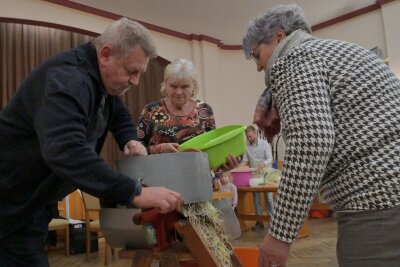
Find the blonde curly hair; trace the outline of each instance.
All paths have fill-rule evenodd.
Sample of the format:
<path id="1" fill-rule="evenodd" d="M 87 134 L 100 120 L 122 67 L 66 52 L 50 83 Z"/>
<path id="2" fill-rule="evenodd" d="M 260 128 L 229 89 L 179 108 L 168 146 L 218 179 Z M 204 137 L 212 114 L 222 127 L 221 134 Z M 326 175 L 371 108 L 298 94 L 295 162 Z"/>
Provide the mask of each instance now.
<path id="1" fill-rule="evenodd" d="M 161 84 L 160 92 L 165 97 L 166 85 L 167 80 L 171 80 L 175 81 L 187 79 L 193 81 L 194 90 L 192 94 L 193 99 L 197 95 L 198 89 L 198 73 L 193 63 L 187 59 L 181 58 L 175 60 L 168 65 L 167 66 L 164 71 L 164 78 Z"/>

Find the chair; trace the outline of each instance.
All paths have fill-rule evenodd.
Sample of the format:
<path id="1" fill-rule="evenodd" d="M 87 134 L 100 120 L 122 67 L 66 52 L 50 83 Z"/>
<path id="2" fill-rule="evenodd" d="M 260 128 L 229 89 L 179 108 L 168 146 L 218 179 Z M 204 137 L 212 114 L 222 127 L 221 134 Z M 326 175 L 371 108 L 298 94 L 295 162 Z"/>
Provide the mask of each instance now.
<path id="1" fill-rule="evenodd" d="M 69 256 L 69 248 L 70 244 L 69 235 L 69 221 L 65 219 L 52 219 L 49 224 L 48 229 L 49 231 L 58 230 L 64 230 L 65 232 L 65 255 L 68 256 Z"/>
<path id="2" fill-rule="evenodd" d="M 86 262 L 89 262 L 91 243 L 91 233 L 93 232 L 97 233 L 98 237 L 97 238 L 103 237 L 100 227 L 100 223 L 99 219 L 91 221 L 90 218 L 90 212 L 94 212 L 99 213 L 100 211 L 100 204 L 99 199 L 87 193 L 80 191 L 83 200 L 85 216 L 86 236 Z M 105 260 L 104 265 L 107 266 L 108 264 L 108 251 L 109 245 L 105 240 Z M 112 255 L 114 255 L 114 248 L 111 248 Z"/>

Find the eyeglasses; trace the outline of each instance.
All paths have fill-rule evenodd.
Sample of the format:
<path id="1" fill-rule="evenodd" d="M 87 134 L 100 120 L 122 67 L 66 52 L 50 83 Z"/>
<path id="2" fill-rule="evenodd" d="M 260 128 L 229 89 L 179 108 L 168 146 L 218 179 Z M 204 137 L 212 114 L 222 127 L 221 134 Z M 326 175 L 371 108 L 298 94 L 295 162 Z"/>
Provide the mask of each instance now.
<path id="1" fill-rule="evenodd" d="M 254 49 L 250 51 L 250 58 L 256 62 L 256 64 L 258 64 L 260 59 L 260 53 L 257 54 L 256 55 L 254 51 L 258 48 L 260 44 L 258 44 Z"/>

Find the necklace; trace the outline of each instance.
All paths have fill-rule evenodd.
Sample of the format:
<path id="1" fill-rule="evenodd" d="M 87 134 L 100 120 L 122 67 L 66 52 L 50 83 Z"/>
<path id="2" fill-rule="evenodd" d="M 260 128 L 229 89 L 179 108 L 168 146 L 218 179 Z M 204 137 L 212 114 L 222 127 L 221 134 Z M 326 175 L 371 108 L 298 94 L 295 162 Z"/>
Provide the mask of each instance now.
<path id="1" fill-rule="evenodd" d="M 184 105 L 181 110 L 177 110 L 174 106 L 167 102 L 166 98 L 164 101 L 165 107 L 167 111 L 170 115 L 178 117 L 182 117 L 190 115 L 194 110 L 196 106 L 196 102 L 193 103 L 189 102 Z M 184 109 L 187 104 L 188 108 Z M 172 109 L 168 107 L 168 106 L 172 107 Z M 173 110 L 174 109 L 176 110 Z"/>

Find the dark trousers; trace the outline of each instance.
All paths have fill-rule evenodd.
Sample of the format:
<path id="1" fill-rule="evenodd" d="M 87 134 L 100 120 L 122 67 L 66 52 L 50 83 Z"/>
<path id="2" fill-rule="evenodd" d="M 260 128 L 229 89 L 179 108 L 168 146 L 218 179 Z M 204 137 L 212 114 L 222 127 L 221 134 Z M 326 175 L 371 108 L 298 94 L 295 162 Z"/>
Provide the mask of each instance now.
<path id="1" fill-rule="evenodd" d="M 338 232 L 337 255 L 340 267 L 400 267 L 400 205 L 391 209 L 375 211 L 355 212 L 338 212 Z"/>
<path id="2" fill-rule="evenodd" d="M 29 267 L 27 266 L 35 267 L 45 267 L 49 266 L 47 255 L 45 251 L 45 247 L 48 230 L 48 225 L 52 216 L 51 212 L 47 208 L 42 208 L 31 221 L 14 232 L 0 239 L 0 267 Z"/>

